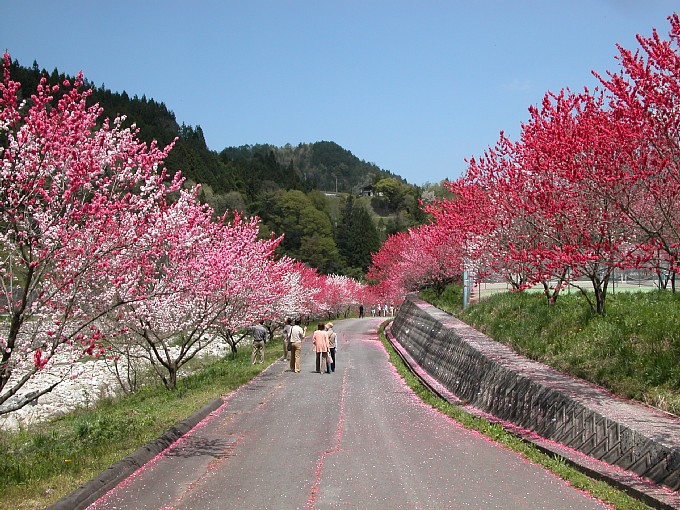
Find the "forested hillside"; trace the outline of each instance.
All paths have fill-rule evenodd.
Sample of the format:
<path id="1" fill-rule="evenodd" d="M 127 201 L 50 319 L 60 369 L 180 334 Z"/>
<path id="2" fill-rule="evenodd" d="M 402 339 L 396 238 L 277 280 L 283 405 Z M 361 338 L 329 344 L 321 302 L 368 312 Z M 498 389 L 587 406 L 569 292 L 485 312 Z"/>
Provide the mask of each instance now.
<path id="1" fill-rule="evenodd" d="M 351 193 L 358 193 L 362 187 L 373 185 L 383 178 L 395 178 L 401 182 L 405 182 L 399 177 L 386 170 L 381 169 L 374 164 L 365 162 L 334 142 L 321 141 L 310 144 L 300 144 L 295 147 L 289 144 L 283 147 L 278 147 L 271 145 L 261 145 L 225 148 L 220 154 L 224 161 L 241 161 L 251 159 L 257 156 L 267 155 L 273 157 L 277 163 L 289 172 L 294 172 L 307 186 L 327 191 Z"/>
<path id="2" fill-rule="evenodd" d="M 334 142 L 324 141 L 279 147 L 261 144 L 225 148 L 219 153 L 208 148 L 201 128 L 180 124 L 173 113 L 163 102 L 108 90 L 104 85 L 98 87 L 85 79 L 85 87 L 93 90 L 88 104 L 98 103 L 103 109 L 103 119 L 126 115 L 126 125 L 136 124 L 139 138 L 147 143 L 156 140 L 162 147 L 177 140 L 165 163 L 171 174 L 179 170 L 187 179 L 187 185 L 201 183 L 201 199 L 210 204 L 218 214 L 231 210 L 238 210 L 248 215 L 258 215 L 263 221 L 263 236 L 272 232 L 286 235 L 279 251 L 301 260 L 322 271 L 362 276 L 370 263 L 370 253 L 378 248 L 386 236 L 422 221 L 422 214 L 418 205 L 420 190 L 388 171 L 360 159 Z M 52 84 L 74 79 L 55 70 L 49 73 L 35 63 L 28 69 L 15 61 L 11 67 L 12 78 L 23 84 L 23 90 L 32 91 L 43 76 Z M 366 186 L 373 186 L 372 197 L 358 197 Z"/>

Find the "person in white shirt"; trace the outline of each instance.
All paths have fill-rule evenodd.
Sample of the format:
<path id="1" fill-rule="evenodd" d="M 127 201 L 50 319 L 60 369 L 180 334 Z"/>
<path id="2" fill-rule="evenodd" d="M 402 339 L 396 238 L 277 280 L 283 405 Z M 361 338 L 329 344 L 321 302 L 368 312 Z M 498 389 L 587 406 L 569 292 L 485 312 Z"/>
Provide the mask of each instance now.
<path id="1" fill-rule="evenodd" d="M 283 354 L 282 361 L 288 361 L 288 343 L 290 336 L 290 334 L 292 327 L 290 318 L 286 318 L 284 324 L 282 334 L 283 350 Z"/>
<path id="2" fill-rule="evenodd" d="M 297 318 L 294 325 L 291 329 L 290 336 L 291 345 L 290 360 L 290 370 L 296 373 L 300 373 L 300 357 L 302 345 L 302 341 L 305 335 L 305 329 L 301 328 L 301 319 Z"/>
<path id="3" fill-rule="evenodd" d="M 330 372 L 335 372 L 336 359 L 337 347 L 337 335 L 333 329 L 333 324 L 330 322 L 326 324 L 326 331 L 328 335 L 330 360 L 328 369 L 330 369 Z"/>

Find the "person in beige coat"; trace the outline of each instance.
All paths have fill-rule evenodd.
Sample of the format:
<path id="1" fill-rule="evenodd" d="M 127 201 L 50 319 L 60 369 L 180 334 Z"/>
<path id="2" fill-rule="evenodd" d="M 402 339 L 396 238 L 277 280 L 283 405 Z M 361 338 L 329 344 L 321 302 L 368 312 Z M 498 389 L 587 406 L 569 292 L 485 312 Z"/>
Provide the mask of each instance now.
<path id="1" fill-rule="evenodd" d="M 328 357 L 329 345 L 327 331 L 326 333 L 324 323 L 320 322 L 318 325 L 318 329 L 314 332 L 312 340 L 314 352 L 316 353 L 316 373 L 321 373 L 321 363 L 323 360 L 323 366 L 326 367 L 326 373 L 328 373 Z"/>

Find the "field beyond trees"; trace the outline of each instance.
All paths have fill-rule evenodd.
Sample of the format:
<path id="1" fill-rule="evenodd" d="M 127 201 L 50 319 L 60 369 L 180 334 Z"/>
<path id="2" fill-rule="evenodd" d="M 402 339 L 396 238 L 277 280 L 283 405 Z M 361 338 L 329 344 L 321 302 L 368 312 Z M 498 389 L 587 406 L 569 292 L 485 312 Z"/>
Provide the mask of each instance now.
<path id="1" fill-rule="evenodd" d="M 460 286 L 450 286 L 438 297 L 428 290 L 421 294 L 424 299 L 445 310 L 497 341 L 507 345 L 520 354 L 573 376 L 589 381 L 624 397 L 634 399 L 676 415 L 680 415 L 680 296 L 667 291 L 650 292 L 620 293 L 609 296 L 607 313 L 603 315 L 594 312 L 579 294 L 563 295 L 553 305 L 548 305 L 544 296 L 538 293 L 508 292 L 495 294 L 462 310 L 462 290 Z"/>

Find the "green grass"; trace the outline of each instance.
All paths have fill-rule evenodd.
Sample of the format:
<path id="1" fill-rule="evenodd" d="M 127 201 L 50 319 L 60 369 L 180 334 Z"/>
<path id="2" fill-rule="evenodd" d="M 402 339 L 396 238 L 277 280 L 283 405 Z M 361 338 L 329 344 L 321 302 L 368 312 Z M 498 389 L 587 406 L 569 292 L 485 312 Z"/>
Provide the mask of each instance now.
<path id="1" fill-rule="evenodd" d="M 0 506 L 17 510 L 43 508 L 71 492 L 113 464 L 159 436 L 212 400 L 244 384 L 281 356 L 279 341 L 267 345 L 265 364 L 250 365 L 250 349 L 242 348 L 234 359 L 218 361 L 187 377 L 180 379 L 176 390 L 170 392 L 161 386 L 145 387 L 134 394 L 124 397 L 99 401 L 94 408 L 77 411 L 36 427 L 13 433 L 3 432 L 0 437 Z"/>
<path id="2" fill-rule="evenodd" d="M 459 407 L 450 403 L 434 394 L 426 387 L 420 381 L 408 368 L 384 335 L 384 326 L 379 329 L 379 335 L 389 354 L 390 360 L 407 385 L 427 404 L 455 420 L 467 429 L 478 431 L 509 449 L 522 455 L 529 460 L 544 467 L 572 485 L 613 506 L 618 510 L 633 510 L 650 509 L 647 505 L 633 498 L 624 492 L 614 488 L 604 482 L 595 480 L 585 475 L 568 464 L 561 458 L 544 454 L 534 446 L 507 432 L 499 424 L 494 424 L 470 414 Z"/>
<path id="3" fill-rule="evenodd" d="M 548 305 L 542 295 L 530 293 L 497 293 L 462 311 L 458 301 L 437 297 L 425 292 L 423 297 L 437 306 L 450 312 L 488 336 L 511 347 L 520 354 L 606 388 L 622 396 L 638 400 L 680 416 L 680 330 L 677 326 L 680 322 L 680 296 L 667 292 L 618 293 L 607 297 L 607 311 L 605 315 L 593 314 L 582 296 L 575 294 L 560 296 L 555 305 Z"/>

